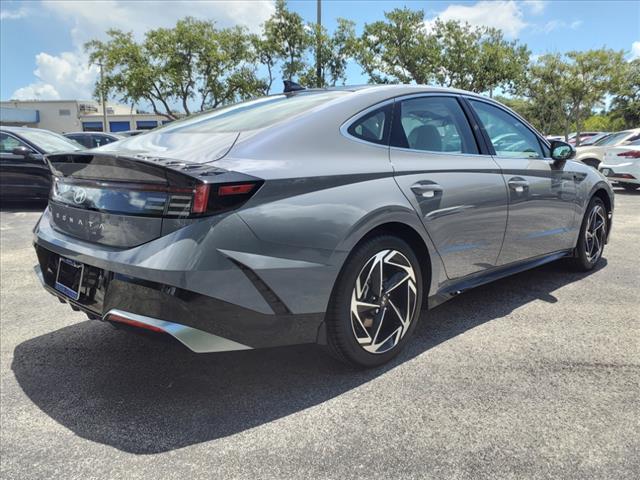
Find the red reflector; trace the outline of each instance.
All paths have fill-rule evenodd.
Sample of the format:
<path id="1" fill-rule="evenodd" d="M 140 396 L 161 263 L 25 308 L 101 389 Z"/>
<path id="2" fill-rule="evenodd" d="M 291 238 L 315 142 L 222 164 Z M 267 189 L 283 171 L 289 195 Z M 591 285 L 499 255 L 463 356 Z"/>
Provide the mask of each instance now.
<path id="1" fill-rule="evenodd" d="M 210 188 L 209 184 L 200 184 L 196 186 L 193 199 L 192 212 L 195 213 L 202 213 L 206 212 L 208 203 Z"/>
<path id="2" fill-rule="evenodd" d="M 637 158 L 640 158 L 640 150 L 631 150 L 629 151 L 628 151 L 617 154 L 618 157 Z"/>
<path id="3" fill-rule="evenodd" d="M 165 333 L 161 328 L 151 325 L 150 325 L 130 319 L 117 315 L 111 314 L 113 315 L 109 315 L 108 320 L 129 325 L 132 326 L 141 328 L 156 332 Z"/>
<path id="4" fill-rule="evenodd" d="M 246 184 L 228 185 L 220 186 L 218 189 L 218 196 L 223 196 L 245 194 L 250 193 L 253 189 L 255 184 L 251 183 Z"/>

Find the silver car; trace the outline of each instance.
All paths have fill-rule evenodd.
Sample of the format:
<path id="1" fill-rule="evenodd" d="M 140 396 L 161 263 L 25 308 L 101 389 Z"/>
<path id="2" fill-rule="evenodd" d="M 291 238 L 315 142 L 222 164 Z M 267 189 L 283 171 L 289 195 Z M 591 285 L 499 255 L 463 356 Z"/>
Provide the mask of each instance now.
<path id="1" fill-rule="evenodd" d="M 373 367 L 387 362 L 401 351 L 415 329 L 421 308 L 431 308 L 471 288 L 567 256 L 580 269 L 591 270 L 600 260 L 611 227 L 614 196 L 604 176 L 595 170 L 572 160 L 573 148 L 564 142 L 548 142 L 523 119 L 495 101 L 459 90 L 399 85 L 298 91 L 265 97 L 190 117 L 151 132 L 93 150 L 47 156 L 54 178 L 49 205 L 35 229 L 36 269 L 46 290 L 91 318 L 169 334 L 197 353 L 310 343 L 324 344 L 336 357 L 356 366 Z"/>

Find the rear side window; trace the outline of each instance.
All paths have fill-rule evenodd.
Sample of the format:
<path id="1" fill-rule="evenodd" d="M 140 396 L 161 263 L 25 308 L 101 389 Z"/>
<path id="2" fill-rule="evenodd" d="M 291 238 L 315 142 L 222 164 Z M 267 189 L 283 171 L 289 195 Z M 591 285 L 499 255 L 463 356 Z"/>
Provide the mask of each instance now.
<path id="1" fill-rule="evenodd" d="M 387 144 L 388 134 L 390 127 L 391 105 L 387 105 L 368 113 L 351 124 L 348 129 L 349 134 L 359 139 L 378 144 Z"/>
<path id="2" fill-rule="evenodd" d="M 497 157 L 528 158 L 542 158 L 543 154 L 538 138 L 533 132 L 514 116 L 499 108 L 481 101 L 471 100 L 470 101 L 491 141 L 496 153 Z"/>
<path id="3" fill-rule="evenodd" d="M 68 138 L 75 141 L 88 148 L 93 148 L 92 142 L 90 137 L 82 135 L 68 135 L 67 138 Z"/>
<path id="4" fill-rule="evenodd" d="M 479 154 L 478 148 L 470 126 L 460 105 L 456 99 L 451 97 L 435 97 L 428 96 L 399 101 L 396 110 L 399 119 L 394 122 L 394 131 L 391 145 L 416 150 L 449 153 Z"/>

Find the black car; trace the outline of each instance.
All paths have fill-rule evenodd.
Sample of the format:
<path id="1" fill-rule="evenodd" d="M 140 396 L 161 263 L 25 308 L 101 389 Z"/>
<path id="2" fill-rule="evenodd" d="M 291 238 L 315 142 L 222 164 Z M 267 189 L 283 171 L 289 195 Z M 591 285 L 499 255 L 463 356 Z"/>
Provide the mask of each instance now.
<path id="1" fill-rule="evenodd" d="M 44 160 L 44 154 L 78 151 L 83 149 L 82 145 L 61 135 L 45 130 L 32 128 L 1 126 L 0 131 L 0 197 L 4 200 L 35 200 L 48 198 L 51 184 L 51 172 Z"/>
<path id="2" fill-rule="evenodd" d="M 69 133 L 65 133 L 64 136 L 79 143 L 88 149 L 96 148 L 111 143 L 121 140 L 126 137 L 117 134 L 100 132 L 71 132 Z"/>

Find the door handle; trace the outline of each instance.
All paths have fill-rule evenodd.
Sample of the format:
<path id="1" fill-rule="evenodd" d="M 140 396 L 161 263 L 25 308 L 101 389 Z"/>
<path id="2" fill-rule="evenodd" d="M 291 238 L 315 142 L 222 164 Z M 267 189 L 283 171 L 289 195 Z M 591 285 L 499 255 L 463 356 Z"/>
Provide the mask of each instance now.
<path id="1" fill-rule="evenodd" d="M 528 181 L 520 178 L 514 178 L 508 181 L 509 188 L 513 190 L 518 193 L 521 193 L 525 191 L 529 186 L 530 185 Z"/>
<path id="2" fill-rule="evenodd" d="M 436 193 L 441 193 L 444 191 L 443 187 L 437 184 L 433 183 L 417 183 L 411 186 L 411 190 L 418 196 L 424 197 L 429 198 L 435 197 Z"/>

